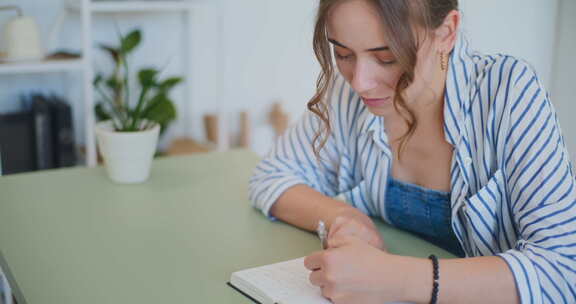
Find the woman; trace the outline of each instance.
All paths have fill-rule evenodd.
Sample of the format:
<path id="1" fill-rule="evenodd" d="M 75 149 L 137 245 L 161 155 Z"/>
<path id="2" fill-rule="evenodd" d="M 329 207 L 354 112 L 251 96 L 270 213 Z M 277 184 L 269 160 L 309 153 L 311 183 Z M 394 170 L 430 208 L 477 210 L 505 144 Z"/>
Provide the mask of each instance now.
<path id="1" fill-rule="evenodd" d="M 382 303 L 390 301 L 461 303 L 575 303 L 576 296 L 576 192 L 572 170 L 554 108 L 532 68 L 526 62 L 504 55 L 487 56 L 471 51 L 461 32 L 457 0 L 320 0 L 313 47 L 322 68 L 317 94 L 308 104 L 310 111 L 278 141 L 269 155 L 258 165 L 250 184 L 250 199 L 266 215 L 312 231 L 321 219 L 329 226 L 328 249 L 308 256 L 304 265 L 311 270 L 310 282 L 322 288 L 322 294 L 336 303 Z M 415 233 L 462 258 L 434 261 L 390 254 L 369 216 L 381 217 L 385 222 Z M 332 67 L 331 46 L 338 72 Z M 333 199 L 342 194 L 348 203 Z M 433 274 L 440 277 L 434 285 Z"/>

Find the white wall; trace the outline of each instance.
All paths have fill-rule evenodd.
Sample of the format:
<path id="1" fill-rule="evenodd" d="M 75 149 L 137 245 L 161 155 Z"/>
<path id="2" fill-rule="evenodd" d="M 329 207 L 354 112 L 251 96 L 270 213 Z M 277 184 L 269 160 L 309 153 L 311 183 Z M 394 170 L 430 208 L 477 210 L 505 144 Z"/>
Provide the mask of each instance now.
<path id="1" fill-rule="evenodd" d="M 237 137 L 239 111 L 246 111 L 250 112 L 253 128 L 253 148 L 260 153 L 265 153 L 269 147 L 272 131 L 267 118 L 271 103 L 278 100 L 282 101 L 284 107 L 294 120 L 304 112 L 306 103 L 314 93 L 315 83 L 319 68 L 313 56 L 312 45 L 312 32 L 316 1 L 304 0 L 279 1 L 265 0 L 238 1 L 234 0 L 222 0 L 219 15 L 221 22 L 219 31 L 208 26 L 215 23 L 213 18 L 206 18 L 196 26 L 211 42 L 197 48 L 207 56 L 202 59 L 204 67 L 199 70 L 209 72 L 210 80 L 196 86 L 206 96 L 214 96 L 222 101 L 227 115 L 228 126 L 232 137 Z M 205 46 L 214 46 L 215 39 L 209 36 L 217 35 L 220 30 L 221 41 L 216 41 L 216 50 L 212 52 Z M 219 77 L 223 80 L 221 85 L 214 86 L 210 81 Z M 196 107 L 214 108 L 207 103 Z M 221 68 L 221 75 L 214 75 L 213 66 L 217 73 Z M 212 95 L 209 90 L 217 90 Z M 207 84 L 211 89 L 204 89 Z"/>
<path id="2" fill-rule="evenodd" d="M 576 112 L 576 83 L 574 74 L 576 70 L 576 1 L 572 0 L 560 0 L 557 33 L 557 41 L 555 53 L 554 72 L 552 76 L 553 83 L 551 89 L 551 98 L 556 107 L 568 149 L 572 157 L 573 164 L 576 165 L 576 121 L 573 116 Z"/>

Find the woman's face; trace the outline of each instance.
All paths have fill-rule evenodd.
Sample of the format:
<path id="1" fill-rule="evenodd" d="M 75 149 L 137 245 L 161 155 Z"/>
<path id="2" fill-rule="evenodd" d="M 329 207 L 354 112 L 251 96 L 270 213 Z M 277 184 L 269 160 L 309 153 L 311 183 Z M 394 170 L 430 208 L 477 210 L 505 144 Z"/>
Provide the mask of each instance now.
<path id="1" fill-rule="evenodd" d="M 388 46 L 388 41 L 381 18 L 370 2 L 362 0 L 346 0 L 336 5 L 332 10 L 328 19 L 327 29 L 328 37 L 333 47 L 335 59 L 340 72 L 360 96 L 370 111 L 376 115 L 384 116 L 397 115 L 392 103 L 395 93 L 395 89 L 402 72 L 401 68 Z M 404 92 L 404 96 L 408 105 L 412 108 L 420 102 L 426 102 L 435 96 L 434 90 L 429 90 L 440 69 L 439 54 L 433 39 L 423 39 L 420 43 L 414 81 Z"/>

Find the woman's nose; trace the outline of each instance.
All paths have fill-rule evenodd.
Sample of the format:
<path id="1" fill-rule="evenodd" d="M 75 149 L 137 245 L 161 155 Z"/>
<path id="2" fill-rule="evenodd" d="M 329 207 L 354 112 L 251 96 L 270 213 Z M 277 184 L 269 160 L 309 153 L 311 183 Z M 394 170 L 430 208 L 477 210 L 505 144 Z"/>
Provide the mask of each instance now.
<path id="1" fill-rule="evenodd" d="M 372 90 L 378 86 L 378 80 L 377 74 L 370 66 L 365 64 L 357 63 L 352 76 L 352 80 L 351 85 L 356 92 L 361 95 L 368 92 Z"/>

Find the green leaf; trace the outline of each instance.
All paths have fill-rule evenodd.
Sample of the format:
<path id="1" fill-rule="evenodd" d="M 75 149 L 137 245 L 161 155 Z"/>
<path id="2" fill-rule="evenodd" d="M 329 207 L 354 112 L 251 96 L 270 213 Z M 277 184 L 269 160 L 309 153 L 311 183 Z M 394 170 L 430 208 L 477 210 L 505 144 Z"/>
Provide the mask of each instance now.
<path id="1" fill-rule="evenodd" d="M 121 52 L 125 55 L 129 53 L 133 50 L 140 44 L 141 40 L 141 31 L 137 29 L 131 32 L 127 35 L 121 39 Z"/>
<path id="2" fill-rule="evenodd" d="M 97 120 L 98 121 L 102 121 L 111 119 L 111 115 L 107 112 L 102 103 L 98 103 L 95 107 L 95 112 Z"/>
<path id="3" fill-rule="evenodd" d="M 159 123 L 161 127 L 161 132 L 163 132 L 170 122 L 176 119 L 176 109 L 172 101 L 164 94 L 160 94 L 151 99 L 148 105 L 142 112 L 141 117 L 145 119 L 153 121 Z"/>
<path id="4" fill-rule="evenodd" d="M 183 81 L 183 78 L 179 77 L 173 77 L 169 78 L 160 83 L 159 88 L 160 90 L 167 91 L 171 89 Z"/>
<path id="5" fill-rule="evenodd" d="M 155 69 L 151 68 L 146 68 L 141 70 L 140 70 L 138 74 L 140 84 L 143 88 L 148 88 L 156 84 L 156 78 L 159 72 Z"/>
<path id="6" fill-rule="evenodd" d="M 111 46 L 106 45 L 101 43 L 99 47 L 104 50 L 111 56 L 114 61 L 114 62 L 118 63 L 120 59 L 120 50 Z"/>
<path id="7" fill-rule="evenodd" d="M 174 111 L 169 107 L 166 106 L 166 104 L 172 104 L 171 100 L 164 94 L 158 94 L 149 100 L 146 107 L 142 111 L 142 117 L 153 120 L 159 122 L 160 118 L 175 116 L 175 109 Z"/>

